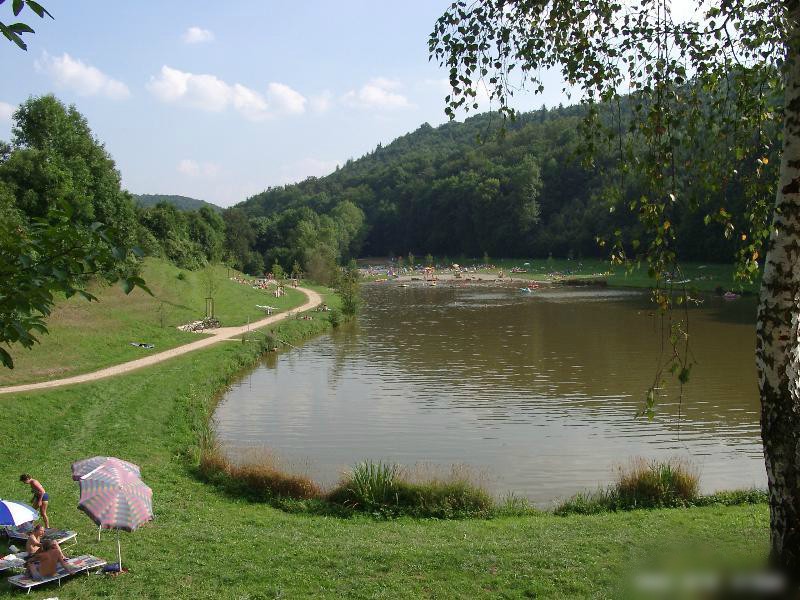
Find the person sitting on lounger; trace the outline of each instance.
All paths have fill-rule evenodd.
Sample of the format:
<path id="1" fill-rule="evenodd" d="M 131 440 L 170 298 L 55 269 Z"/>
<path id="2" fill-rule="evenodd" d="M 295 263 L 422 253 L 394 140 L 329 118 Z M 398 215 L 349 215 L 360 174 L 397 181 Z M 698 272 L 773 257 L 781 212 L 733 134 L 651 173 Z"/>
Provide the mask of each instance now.
<path id="1" fill-rule="evenodd" d="M 42 549 L 42 539 L 45 534 L 45 528 L 41 525 L 36 525 L 32 531 L 29 534 L 26 542 L 26 546 L 25 550 L 29 558 L 40 552 Z"/>
<path id="2" fill-rule="evenodd" d="M 49 496 L 40 482 L 39 482 L 26 473 L 20 476 L 20 481 L 27 484 L 31 487 L 33 494 L 32 505 L 38 510 L 43 521 L 45 528 L 49 528 L 49 520 L 47 514 L 47 508 L 49 500 Z"/>
<path id="3" fill-rule="evenodd" d="M 55 575 L 60 564 L 68 572 L 72 573 L 72 568 L 66 563 L 66 559 L 57 543 L 51 540 L 45 540 L 42 545 L 42 549 L 33 559 L 28 561 L 27 566 L 28 572 L 32 578 L 38 580 Z"/>

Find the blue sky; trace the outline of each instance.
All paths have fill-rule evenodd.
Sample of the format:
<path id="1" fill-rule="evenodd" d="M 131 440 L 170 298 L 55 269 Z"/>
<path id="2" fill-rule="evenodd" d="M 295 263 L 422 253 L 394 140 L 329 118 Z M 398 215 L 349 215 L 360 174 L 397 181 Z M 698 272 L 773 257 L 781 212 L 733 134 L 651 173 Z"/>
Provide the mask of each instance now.
<path id="1" fill-rule="evenodd" d="M 27 53 L 4 41 L 0 71 L 0 139 L 9 139 L 13 107 L 30 96 L 52 92 L 67 103 L 75 103 L 118 164 L 126 188 L 135 193 L 171 193 L 197 197 L 227 206 L 269 187 L 329 173 L 335 167 L 428 122 L 434 125 L 444 122 L 445 72 L 428 60 L 427 39 L 435 21 L 450 2 L 435 0 L 380 1 L 342 0 L 199 2 L 105 2 L 101 0 L 42 0 L 56 21 L 41 21 L 29 12 L 27 20 L 38 33 L 28 37 Z M 523 109 L 565 101 L 558 78 L 553 77 L 543 96 L 520 95 L 516 107 Z M 5 18 L 11 9 L 1 6 Z"/>

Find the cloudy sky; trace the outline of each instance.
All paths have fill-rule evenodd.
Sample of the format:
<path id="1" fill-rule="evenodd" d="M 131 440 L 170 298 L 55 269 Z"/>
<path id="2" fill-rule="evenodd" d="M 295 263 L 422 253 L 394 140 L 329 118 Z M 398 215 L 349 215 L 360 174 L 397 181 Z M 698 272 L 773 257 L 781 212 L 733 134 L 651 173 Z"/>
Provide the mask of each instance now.
<path id="1" fill-rule="evenodd" d="M 444 122 L 445 72 L 428 60 L 427 39 L 435 21 L 450 2 L 438 0 L 407 0 L 400 3 L 369 0 L 305 0 L 298 2 L 246 0 L 231 2 L 164 1 L 104 2 L 97 0 L 40 0 L 56 19 L 43 21 L 26 11 L 36 35 L 27 37 L 29 48 L 25 53 L 5 41 L 0 46 L 0 139 L 9 139 L 13 108 L 27 97 L 52 92 L 64 101 L 76 105 L 116 161 L 126 187 L 134 193 L 168 193 L 199 197 L 227 207 L 268 187 L 326 174 L 349 158 L 355 158 L 427 122 L 436 125 Z M 543 96 L 519 98 L 519 109 L 565 101 L 556 77 Z"/>

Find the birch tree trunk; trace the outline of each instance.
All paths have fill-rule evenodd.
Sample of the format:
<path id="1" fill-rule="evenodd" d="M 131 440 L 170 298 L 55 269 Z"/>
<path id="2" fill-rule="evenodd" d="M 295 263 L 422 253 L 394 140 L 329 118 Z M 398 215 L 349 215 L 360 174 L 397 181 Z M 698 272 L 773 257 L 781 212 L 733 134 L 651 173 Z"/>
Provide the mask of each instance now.
<path id="1" fill-rule="evenodd" d="M 761 427 L 769 489 L 771 532 L 771 559 L 774 566 L 795 577 L 800 576 L 800 43 L 800 8 L 797 2 L 790 2 L 791 35 L 787 43 L 784 138 L 772 230 L 767 248 L 758 313 L 756 359 L 761 399 Z"/>

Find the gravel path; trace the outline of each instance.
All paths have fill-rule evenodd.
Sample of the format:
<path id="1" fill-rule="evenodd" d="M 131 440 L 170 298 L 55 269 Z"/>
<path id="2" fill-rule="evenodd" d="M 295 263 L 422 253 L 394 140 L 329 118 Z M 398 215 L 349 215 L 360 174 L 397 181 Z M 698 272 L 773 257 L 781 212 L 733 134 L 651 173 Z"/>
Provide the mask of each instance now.
<path id="1" fill-rule="evenodd" d="M 197 341 L 182 345 L 168 350 L 92 372 L 65 378 L 41 382 L 0 387 L 0 394 L 23 392 L 52 388 L 93 381 L 110 377 L 162 362 L 171 358 L 192 352 L 246 333 L 249 331 L 265 327 L 285 319 L 295 313 L 310 310 L 322 304 L 322 297 L 316 292 L 299 286 L 297 289 L 307 295 L 307 301 L 302 305 L 290 311 L 268 317 L 241 327 L 223 327 L 201 334 L 202 338 Z"/>

